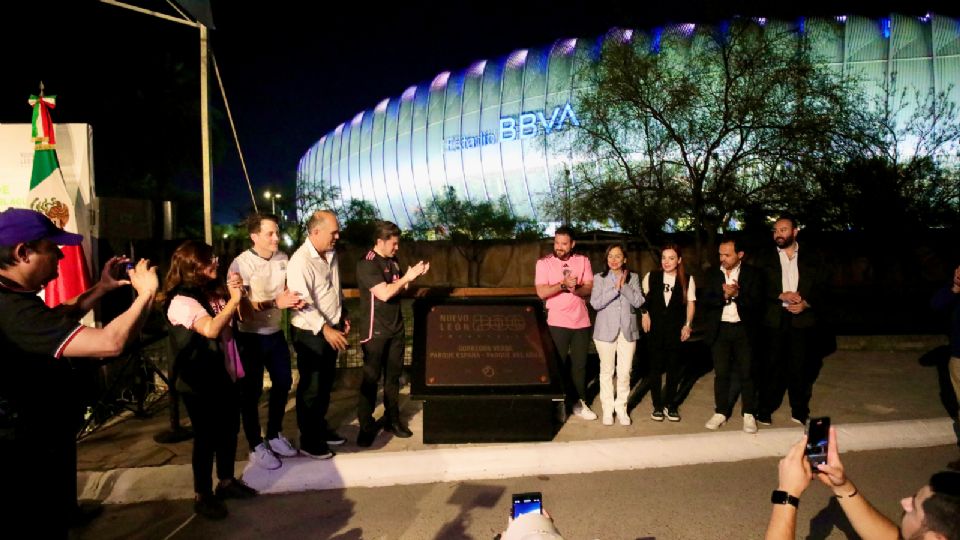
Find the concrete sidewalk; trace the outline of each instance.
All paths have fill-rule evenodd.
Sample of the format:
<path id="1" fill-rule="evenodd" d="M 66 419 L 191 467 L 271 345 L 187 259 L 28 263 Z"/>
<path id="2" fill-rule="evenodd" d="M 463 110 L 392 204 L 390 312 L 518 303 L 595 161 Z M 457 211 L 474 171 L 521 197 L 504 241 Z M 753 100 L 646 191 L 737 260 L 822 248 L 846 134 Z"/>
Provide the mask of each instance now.
<path id="1" fill-rule="evenodd" d="M 406 387 L 401 398 L 402 411 L 415 435 L 401 440 L 381 432 L 372 448 L 361 449 L 355 445 L 357 430 L 355 411 L 359 369 L 343 369 L 335 387 L 328 419 L 349 442 L 335 449 L 339 456 L 325 463 L 303 458 L 289 459 L 278 472 L 247 468 L 248 445 L 241 434 L 236 467 L 253 486 L 268 492 L 370 485 L 371 481 L 392 483 L 442 481 L 458 478 L 485 478 L 554 472 L 578 472 L 575 457 L 583 451 L 602 451 L 611 457 L 611 469 L 663 466 L 671 460 L 643 461 L 651 452 L 681 463 L 697 463 L 707 459 L 727 461 L 780 454 L 801 433 L 799 426 L 790 422 L 786 403 L 773 417 L 775 423 L 755 436 L 744 434 L 736 417 L 714 434 L 702 426 L 713 413 L 713 372 L 698 379 L 681 408 L 682 422 L 655 422 L 649 419 L 650 403 L 647 395 L 632 411 L 633 426 L 608 426 L 571 417 L 550 443 L 425 445 L 422 441 L 420 403 L 407 399 Z M 921 356 L 947 342 L 940 336 L 841 337 L 839 351 L 826 359 L 811 400 L 812 415 L 830 415 L 838 428 L 843 426 L 852 442 L 844 447 L 864 449 L 948 444 L 956 440 L 951 421 L 941 401 L 937 366 L 921 364 Z M 123 417 L 83 439 L 78 445 L 81 497 L 114 502 L 191 497 L 190 460 L 192 441 L 159 445 L 152 437 L 168 427 L 167 409 L 158 407 L 148 418 Z M 284 423 L 286 436 L 295 443 L 298 435 L 292 393 Z M 378 460 L 388 460 L 392 469 L 408 470 L 404 477 L 370 479 L 370 471 L 384 470 Z M 698 455 L 697 449 L 710 448 L 709 455 Z"/>

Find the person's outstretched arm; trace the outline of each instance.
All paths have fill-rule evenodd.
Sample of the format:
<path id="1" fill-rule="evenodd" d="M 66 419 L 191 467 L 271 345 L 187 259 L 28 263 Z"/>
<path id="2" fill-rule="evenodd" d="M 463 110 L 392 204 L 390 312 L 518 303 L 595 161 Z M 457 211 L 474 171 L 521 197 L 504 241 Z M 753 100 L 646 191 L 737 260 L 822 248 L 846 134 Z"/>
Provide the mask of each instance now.
<path id="1" fill-rule="evenodd" d="M 829 441 L 827 463 L 820 465 L 818 477 L 824 485 L 831 489 L 834 495 L 838 500 L 842 509 L 859 536 L 867 540 L 896 540 L 900 538 L 900 532 L 898 526 L 888 518 L 877 511 L 858 490 L 853 483 L 845 474 L 843 466 L 840 460 L 835 428 L 831 427 L 829 433 Z"/>
<path id="2" fill-rule="evenodd" d="M 812 473 L 809 463 L 803 454 L 807 439 L 805 435 L 801 440 L 792 446 L 784 458 L 780 460 L 778 470 L 778 489 L 798 499 L 811 481 Z M 766 540 L 795 540 L 798 507 L 791 504 L 773 504 L 770 519 L 765 537 Z"/>

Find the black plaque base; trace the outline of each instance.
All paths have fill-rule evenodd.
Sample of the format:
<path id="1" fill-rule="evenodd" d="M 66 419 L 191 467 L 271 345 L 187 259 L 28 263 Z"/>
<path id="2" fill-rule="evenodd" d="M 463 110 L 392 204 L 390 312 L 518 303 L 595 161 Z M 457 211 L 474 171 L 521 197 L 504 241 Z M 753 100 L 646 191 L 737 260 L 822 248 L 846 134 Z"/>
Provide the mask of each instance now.
<path id="1" fill-rule="evenodd" d="M 524 396 L 467 396 L 449 395 L 445 396 L 432 396 L 423 402 L 423 443 L 511 442 L 552 440 L 562 424 L 564 402 L 546 397 Z"/>

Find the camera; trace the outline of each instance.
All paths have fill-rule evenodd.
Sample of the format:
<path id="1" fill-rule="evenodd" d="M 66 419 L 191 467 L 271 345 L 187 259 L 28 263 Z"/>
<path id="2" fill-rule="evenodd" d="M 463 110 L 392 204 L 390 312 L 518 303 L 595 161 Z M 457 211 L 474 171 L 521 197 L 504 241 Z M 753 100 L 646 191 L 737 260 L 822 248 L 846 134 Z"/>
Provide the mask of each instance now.
<path id="1" fill-rule="evenodd" d="M 542 494 L 539 492 L 528 492 L 524 493 L 512 494 L 512 506 L 511 517 L 515 519 L 521 515 L 529 513 L 535 513 L 542 514 Z"/>
<path id="2" fill-rule="evenodd" d="M 830 417 L 818 417 L 816 418 L 810 418 L 806 427 L 807 441 L 804 453 L 814 471 L 817 471 L 817 465 L 826 463 L 829 441 Z"/>

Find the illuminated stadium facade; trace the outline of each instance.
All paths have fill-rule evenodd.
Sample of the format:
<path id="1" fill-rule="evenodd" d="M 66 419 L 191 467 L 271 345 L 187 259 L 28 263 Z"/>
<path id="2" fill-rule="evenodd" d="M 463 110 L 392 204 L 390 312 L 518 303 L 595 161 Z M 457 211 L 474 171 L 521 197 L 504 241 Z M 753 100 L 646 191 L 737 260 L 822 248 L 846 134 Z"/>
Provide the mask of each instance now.
<path id="1" fill-rule="evenodd" d="M 378 209 L 382 217 L 406 228 L 419 207 L 452 185 L 461 197 L 477 200 L 496 200 L 504 195 L 516 214 L 538 218 L 539 199 L 550 195 L 572 163 L 590 157 L 570 155 L 569 144 L 555 144 L 579 124 L 574 74 L 586 63 L 596 61 L 605 39 L 632 40 L 633 30 L 615 30 L 598 39 L 563 39 L 546 48 L 520 50 L 498 60 L 480 60 L 463 71 L 439 73 L 431 82 L 409 87 L 400 97 L 384 99 L 372 109 L 363 111 L 316 142 L 298 162 L 297 201 L 310 201 L 306 194 L 319 192 L 323 183 L 340 190 L 339 204 L 345 205 L 352 199 L 365 199 Z M 809 37 L 815 53 L 835 69 L 860 74 L 868 94 L 877 94 L 894 76 L 898 86 L 911 85 L 920 91 L 948 92 L 951 100 L 960 105 L 960 21 L 940 16 L 913 17 L 894 15 L 883 19 L 857 17 L 813 18 L 790 22 L 757 20 L 758 24 L 792 25 Z M 654 43 L 662 32 L 693 33 L 693 25 L 680 25 L 648 33 Z M 311 209 L 300 207 L 300 215 Z"/>

